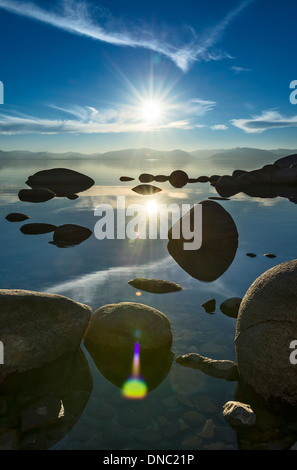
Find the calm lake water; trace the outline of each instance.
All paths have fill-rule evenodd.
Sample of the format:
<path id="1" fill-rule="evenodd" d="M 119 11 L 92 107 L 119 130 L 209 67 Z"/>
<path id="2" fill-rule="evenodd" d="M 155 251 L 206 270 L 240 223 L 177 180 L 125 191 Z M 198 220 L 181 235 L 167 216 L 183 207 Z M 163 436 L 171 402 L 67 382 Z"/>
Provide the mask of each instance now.
<path id="1" fill-rule="evenodd" d="M 116 205 L 116 196 L 126 196 L 126 204 L 147 202 L 152 199 L 158 204 L 194 204 L 218 195 L 210 183 L 194 183 L 176 189 L 168 183 L 151 183 L 162 189 L 160 193 L 150 196 L 143 196 L 131 191 L 139 183 L 138 178 L 141 172 L 168 175 L 179 167 L 148 159 L 135 167 L 116 163 L 109 164 L 91 160 L 79 161 L 1 161 L 0 182 L 1 194 L 0 203 L 1 223 L 0 242 L 2 247 L 0 269 L 1 288 L 22 289 L 61 294 L 88 305 L 94 310 L 106 304 L 125 301 L 140 302 L 162 311 L 169 319 L 173 336 L 172 350 L 175 356 L 167 374 L 143 400 L 128 400 L 122 396 L 121 390 L 99 371 L 86 348 L 82 346 L 92 378 L 89 394 L 69 431 L 52 431 L 47 441 L 34 441 L 33 448 L 76 449 L 240 449 L 237 433 L 227 424 L 222 415 L 223 405 L 234 398 L 237 383 L 214 378 L 196 370 L 183 367 L 174 361 L 178 355 L 194 352 L 213 359 L 235 360 L 234 338 L 236 319 L 225 316 L 219 309 L 220 303 L 229 297 L 243 297 L 248 288 L 257 277 L 272 266 L 296 258 L 296 236 L 297 230 L 296 205 L 285 198 L 256 198 L 240 193 L 227 200 L 216 201 L 229 212 L 235 222 L 239 236 L 238 248 L 233 262 L 220 278 L 212 282 L 202 282 L 192 277 L 180 267 L 168 253 L 166 240 L 99 240 L 93 235 L 79 245 L 63 249 L 51 244 L 52 233 L 37 235 L 24 235 L 19 229 L 24 223 L 11 223 L 4 219 L 9 212 L 20 212 L 31 216 L 29 221 L 56 225 L 75 224 L 89 228 L 92 232 L 98 219 L 93 215 L 97 204 L 106 203 Z M 96 185 L 80 194 L 78 199 L 56 198 L 41 204 L 22 202 L 17 198 L 19 190 L 26 187 L 27 178 L 40 170 L 63 167 L 78 171 L 93 178 Z M 183 291 L 160 295 L 139 291 L 128 284 L 129 280 L 138 277 L 157 278 L 175 282 L 183 286 Z M 235 168 L 220 167 L 198 162 L 183 168 L 192 179 L 201 175 L 230 174 Z M 201 304 L 215 297 L 217 306 L 214 314 L 207 314 Z M 133 182 L 120 182 L 121 175 L 135 177 Z M 266 258 L 264 253 L 274 253 L 276 258 Z M 246 256 L 249 251 L 258 255 L 254 258 Z"/>

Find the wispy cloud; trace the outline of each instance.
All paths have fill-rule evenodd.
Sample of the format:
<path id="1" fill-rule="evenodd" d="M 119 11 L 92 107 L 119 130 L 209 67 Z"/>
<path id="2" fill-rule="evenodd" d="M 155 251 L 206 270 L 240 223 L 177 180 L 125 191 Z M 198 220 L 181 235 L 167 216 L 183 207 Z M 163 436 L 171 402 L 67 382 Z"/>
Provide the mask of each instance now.
<path id="1" fill-rule="evenodd" d="M 169 107 L 167 116 L 165 107 L 164 119 L 156 122 L 144 121 L 138 106 L 119 105 L 117 109 L 111 108 L 104 108 L 99 110 L 93 107 L 87 106 L 69 106 L 65 107 L 53 105 L 49 107 L 55 111 L 58 117 L 48 118 L 43 118 L 17 112 L 13 113 L 0 113 L 0 134 L 59 134 L 64 133 L 81 134 L 121 133 L 163 131 L 174 129 L 193 129 L 197 124 L 197 120 L 213 109 L 216 102 L 199 99 L 194 99 L 187 102 Z"/>
<path id="2" fill-rule="evenodd" d="M 261 133 L 265 131 L 270 129 L 281 128 L 293 128 L 297 127 L 297 116 L 287 117 L 284 116 L 278 112 L 273 110 L 265 111 L 260 115 L 258 116 L 252 116 L 248 119 L 234 119 L 230 122 L 238 128 L 243 130 L 248 133 Z"/>
<path id="3" fill-rule="evenodd" d="M 239 74 L 245 72 L 251 72 L 251 69 L 239 66 L 234 66 L 234 65 L 229 68 L 236 74 Z"/>
<path id="4" fill-rule="evenodd" d="M 211 126 L 211 129 L 214 130 L 227 130 L 228 128 L 229 127 L 224 124 L 219 124 Z"/>
<path id="5" fill-rule="evenodd" d="M 220 42 L 224 33 L 228 27 L 235 19 L 253 0 L 243 0 L 218 23 L 199 36 L 191 29 L 193 37 L 191 41 L 185 44 L 170 43 L 153 34 L 150 27 L 125 27 L 115 20 L 109 22 L 106 26 L 94 21 L 85 2 L 70 0 L 64 0 L 59 9 L 51 10 L 46 10 L 33 3 L 15 0 L 0 0 L 0 8 L 18 15 L 36 20 L 71 33 L 77 34 L 117 46 L 123 46 L 137 48 L 143 48 L 154 51 L 165 56 L 176 64 L 183 72 L 187 72 L 194 62 L 217 60 L 224 58 L 232 58 L 228 53 L 215 51 L 214 47 Z"/>

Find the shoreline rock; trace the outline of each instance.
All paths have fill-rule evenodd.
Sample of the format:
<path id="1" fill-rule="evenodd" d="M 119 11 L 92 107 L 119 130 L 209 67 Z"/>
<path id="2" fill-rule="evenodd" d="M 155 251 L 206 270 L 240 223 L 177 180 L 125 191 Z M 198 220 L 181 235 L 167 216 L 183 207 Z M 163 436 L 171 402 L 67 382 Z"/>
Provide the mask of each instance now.
<path id="1" fill-rule="evenodd" d="M 196 353 L 190 353 L 176 357 L 176 362 L 184 367 L 188 367 L 200 370 L 206 374 L 218 378 L 222 378 L 228 381 L 238 381 L 238 374 L 237 365 L 233 361 L 225 360 L 216 360 L 205 357 L 200 355 Z"/>

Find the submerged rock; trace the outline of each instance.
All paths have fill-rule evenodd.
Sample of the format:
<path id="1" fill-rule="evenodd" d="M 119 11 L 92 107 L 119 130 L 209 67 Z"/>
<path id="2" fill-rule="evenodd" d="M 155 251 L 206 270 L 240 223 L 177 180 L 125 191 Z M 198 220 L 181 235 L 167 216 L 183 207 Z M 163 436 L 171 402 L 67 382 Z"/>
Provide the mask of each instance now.
<path id="1" fill-rule="evenodd" d="M 21 290 L 1 289 L 0 294 L 0 322 L 1 340 L 4 346 L 5 354 L 4 364 L 0 368 L 0 387 L 3 380 L 15 373 L 21 373 L 38 368 L 70 352 L 76 351 L 80 344 L 91 315 L 90 307 L 76 302 L 66 297 L 58 295 Z"/>
<path id="2" fill-rule="evenodd" d="M 236 326 L 235 345 L 239 373 L 242 381 L 245 386 L 267 402 L 269 406 L 278 403 L 287 403 L 291 405 L 297 405 L 297 367 L 291 361 L 291 342 L 297 338 L 297 295 L 296 291 L 297 273 L 297 260 L 292 260 L 278 265 L 268 270 L 255 280 L 246 293 L 241 303 Z"/>
<path id="3" fill-rule="evenodd" d="M 169 241 L 167 247 L 170 254 L 177 263 L 189 274 L 200 281 L 211 282 L 219 278 L 229 267 L 233 261 L 238 247 L 238 232 L 234 221 L 230 214 L 217 202 L 208 200 L 198 203 L 202 205 L 202 244 L 200 248 L 195 250 L 184 250 L 184 243 L 189 241 L 182 238 L 172 238 L 177 224 L 179 225 L 180 234 L 182 234 L 182 225 L 189 225 L 192 233 L 194 229 L 194 207 L 184 216 L 169 230 L 168 235 Z"/>
<path id="4" fill-rule="evenodd" d="M 53 168 L 55 169 L 43 170 L 38 172 L 28 178 L 26 184 L 32 188 L 46 188 L 54 192 L 57 197 L 71 197 L 77 193 L 84 191 L 92 187 L 95 183 L 93 179 L 83 174 L 76 171 L 65 168 Z"/>
<path id="5" fill-rule="evenodd" d="M 157 279 L 136 278 L 129 281 L 128 284 L 138 289 L 148 292 L 161 294 L 166 293 L 174 292 L 182 290 L 182 287 L 174 282 Z"/>
<path id="6" fill-rule="evenodd" d="M 6 414 L 0 420 L 0 450 L 45 450 L 52 447 L 65 436 L 78 421 L 87 403 L 91 393 L 93 382 L 87 359 L 80 347 L 77 351 L 68 354 L 32 371 L 19 373 L 14 375 L 14 387 L 4 391 L 7 402 Z M 6 430 L 13 430 L 13 436 L 10 432 Z M 15 386 L 18 380 L 18 387 Z"/>
<path id="7" fill-rule="evenodd" d="M 92 235 L 92 231 L 85 227 L 72 224 L 66 224 L 59 226 L 54 230 L 53 239 L 50 243 L 55 245 L 61 248 L 79 245 L 81 243 L 86 240 Z"/>
<path id="8" fill-rule="evenodd" d="M 50 189 L 39 187 L 41 188 L 27 189 L 23 189 L 19 191 L 18 196 L 20 200 L 26 202 L 39 203 L 48 201 L 54 198 L 56 195 L 53 191 L 49 190 Z"/>
<path id="9" fill-rule="evenodd" d="M 26 220 L 30 218 L 29 216 L 21 213 L 11 213 L 6 216 L 6 220 L 8 220 L 10 222 L 21 222 Z"/>
<path id="10" fill-rule="evenodd" d="M 44 234 L 52 232 L 57 228 L 55 225 L 43 223 L 32 223 L 24 225 L 20 228 L 20 230 L 23 234 L 36 235 L 40 234 Z"/>
<path id="11" fill-rule="evenodd" d="M 152 185 L 146 184 L 142 184 L 144 185 L 139 185 L 131 189 L 135 192 L 139 194 L 146 195 L 150 195 L 155 194 L 163 190 L 161 190 L 161 189 Z"/>
<path id="12" fill-rule="evenodd" d="M 234 381 L 238 380 L 238 374 L 237 365 L 233 361 L 225 360 L 214 360 L 200 355 L 196 353 L 190 353 L 188 354 L 179 356 L 175 359 L 177 363 L 183 366 L 192 368 L 197 369 L 203 372 L 208 375 L 218 378 L 222 378 L 228 381 Z"/>

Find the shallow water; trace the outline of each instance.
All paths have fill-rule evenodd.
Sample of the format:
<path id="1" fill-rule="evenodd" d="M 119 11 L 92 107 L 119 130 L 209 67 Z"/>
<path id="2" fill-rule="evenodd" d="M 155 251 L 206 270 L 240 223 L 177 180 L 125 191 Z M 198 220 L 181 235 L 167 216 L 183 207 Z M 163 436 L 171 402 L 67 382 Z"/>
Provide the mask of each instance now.
<path id="1" fill-rule="evenodd" d="M 169 319 L 173 336 L 172 350 L 175 356 L 193 352 L 215 359 L 227 359 L 235 361 L 234 338 L 236 319 L 224 316 L 219 307 L 221 302 L 230 297 L 243 297 L 250 284 L 263 272 L 275 265 L 296 258 L 296 205 L 284 198 L 252 198 L 241 193 L 225 201 L 216 201 L 232 215 L 239 234 L 239 241 L 235 259 L 223 275 L 213 282 L 205 283 L 191 277 L 174 260 L 167 251 L 167 240 L 99 240 L 93 235 L 79 245 L 63 249 L 51 244 L 52 233 L 37 235 L 25 235 L 19 230 L 24 223 L 76 224 L 89 228 L 92 232 L 98 219 L 94 215 L 95 206 L 102 203 L 116 204 L 116 196 L 126 196 L 126 204 L 146 202 L 153 199 L 157 204 L 194 204 L 213 196 L 218 196 L 214 188 L 207 183 L 194 183 L 176 189 L 168 183 L 152 183 L 163 190 L 154 196 L 141 196 L 131 190 L 139 183 L 138 177 L 141 172 L 167 175 L 178 168 L 149 160 L 132 167 L 88 161 L 1 161 L 0 183 L 1 193 L 0 203 L 1 223 L 0 243 L 2 247 L 0 269 L 1 288 L 22 289 L 61 294 L 88 305 L 94 310 L 105 304 L 127 301 L 141 302 L 162 311 Z M 93 381 L 89 398 L 71 429 L 46 445 L 53 449 L 238 449 L 237 433 L 226 423 L 222 415 L 223 404 L 234 398 L 236 383 L 210 377 L 197 370 L 183 367 L 173 361 L 167 376 L 142 400 L 128 400 L 122 396 L 121 390 L 100 373 L 88 351 L 82 343 L 82 349 L 87 359 Z M 57 167 L 69 168 L 93 177 L 96 185 L 79 195 L 78 199 L 55 198 L 45 203 L 37 204 L 22 202 L 18 199 L 18 191 L 23 188 L 28 177 L 39 170 Z M 173 281 L 183 286 L 183 291 L 159 295 L 137 290 L 128 284 L 129 280 L 138 277 L 156 278 Z M 201 175 L 230 174 L 233 169 L 205 166 L 198 164 L 182 168 L 193 178 Z M 31 216 L 27 222 L 12 223 L 5 220 L 5 216 L 12 212 L 21 212 Z M 207 314 L 201 304 L 212 298 L 216 299 L 216 310 L 214 314 Z M 134 177 L 135 181 L 119 182 L 122 175 Z M 274 253 L 276 258 L 266 258 L 264 253 Z M 246 257 L 247 252 L 258 254 L 255 258 Z"/>

